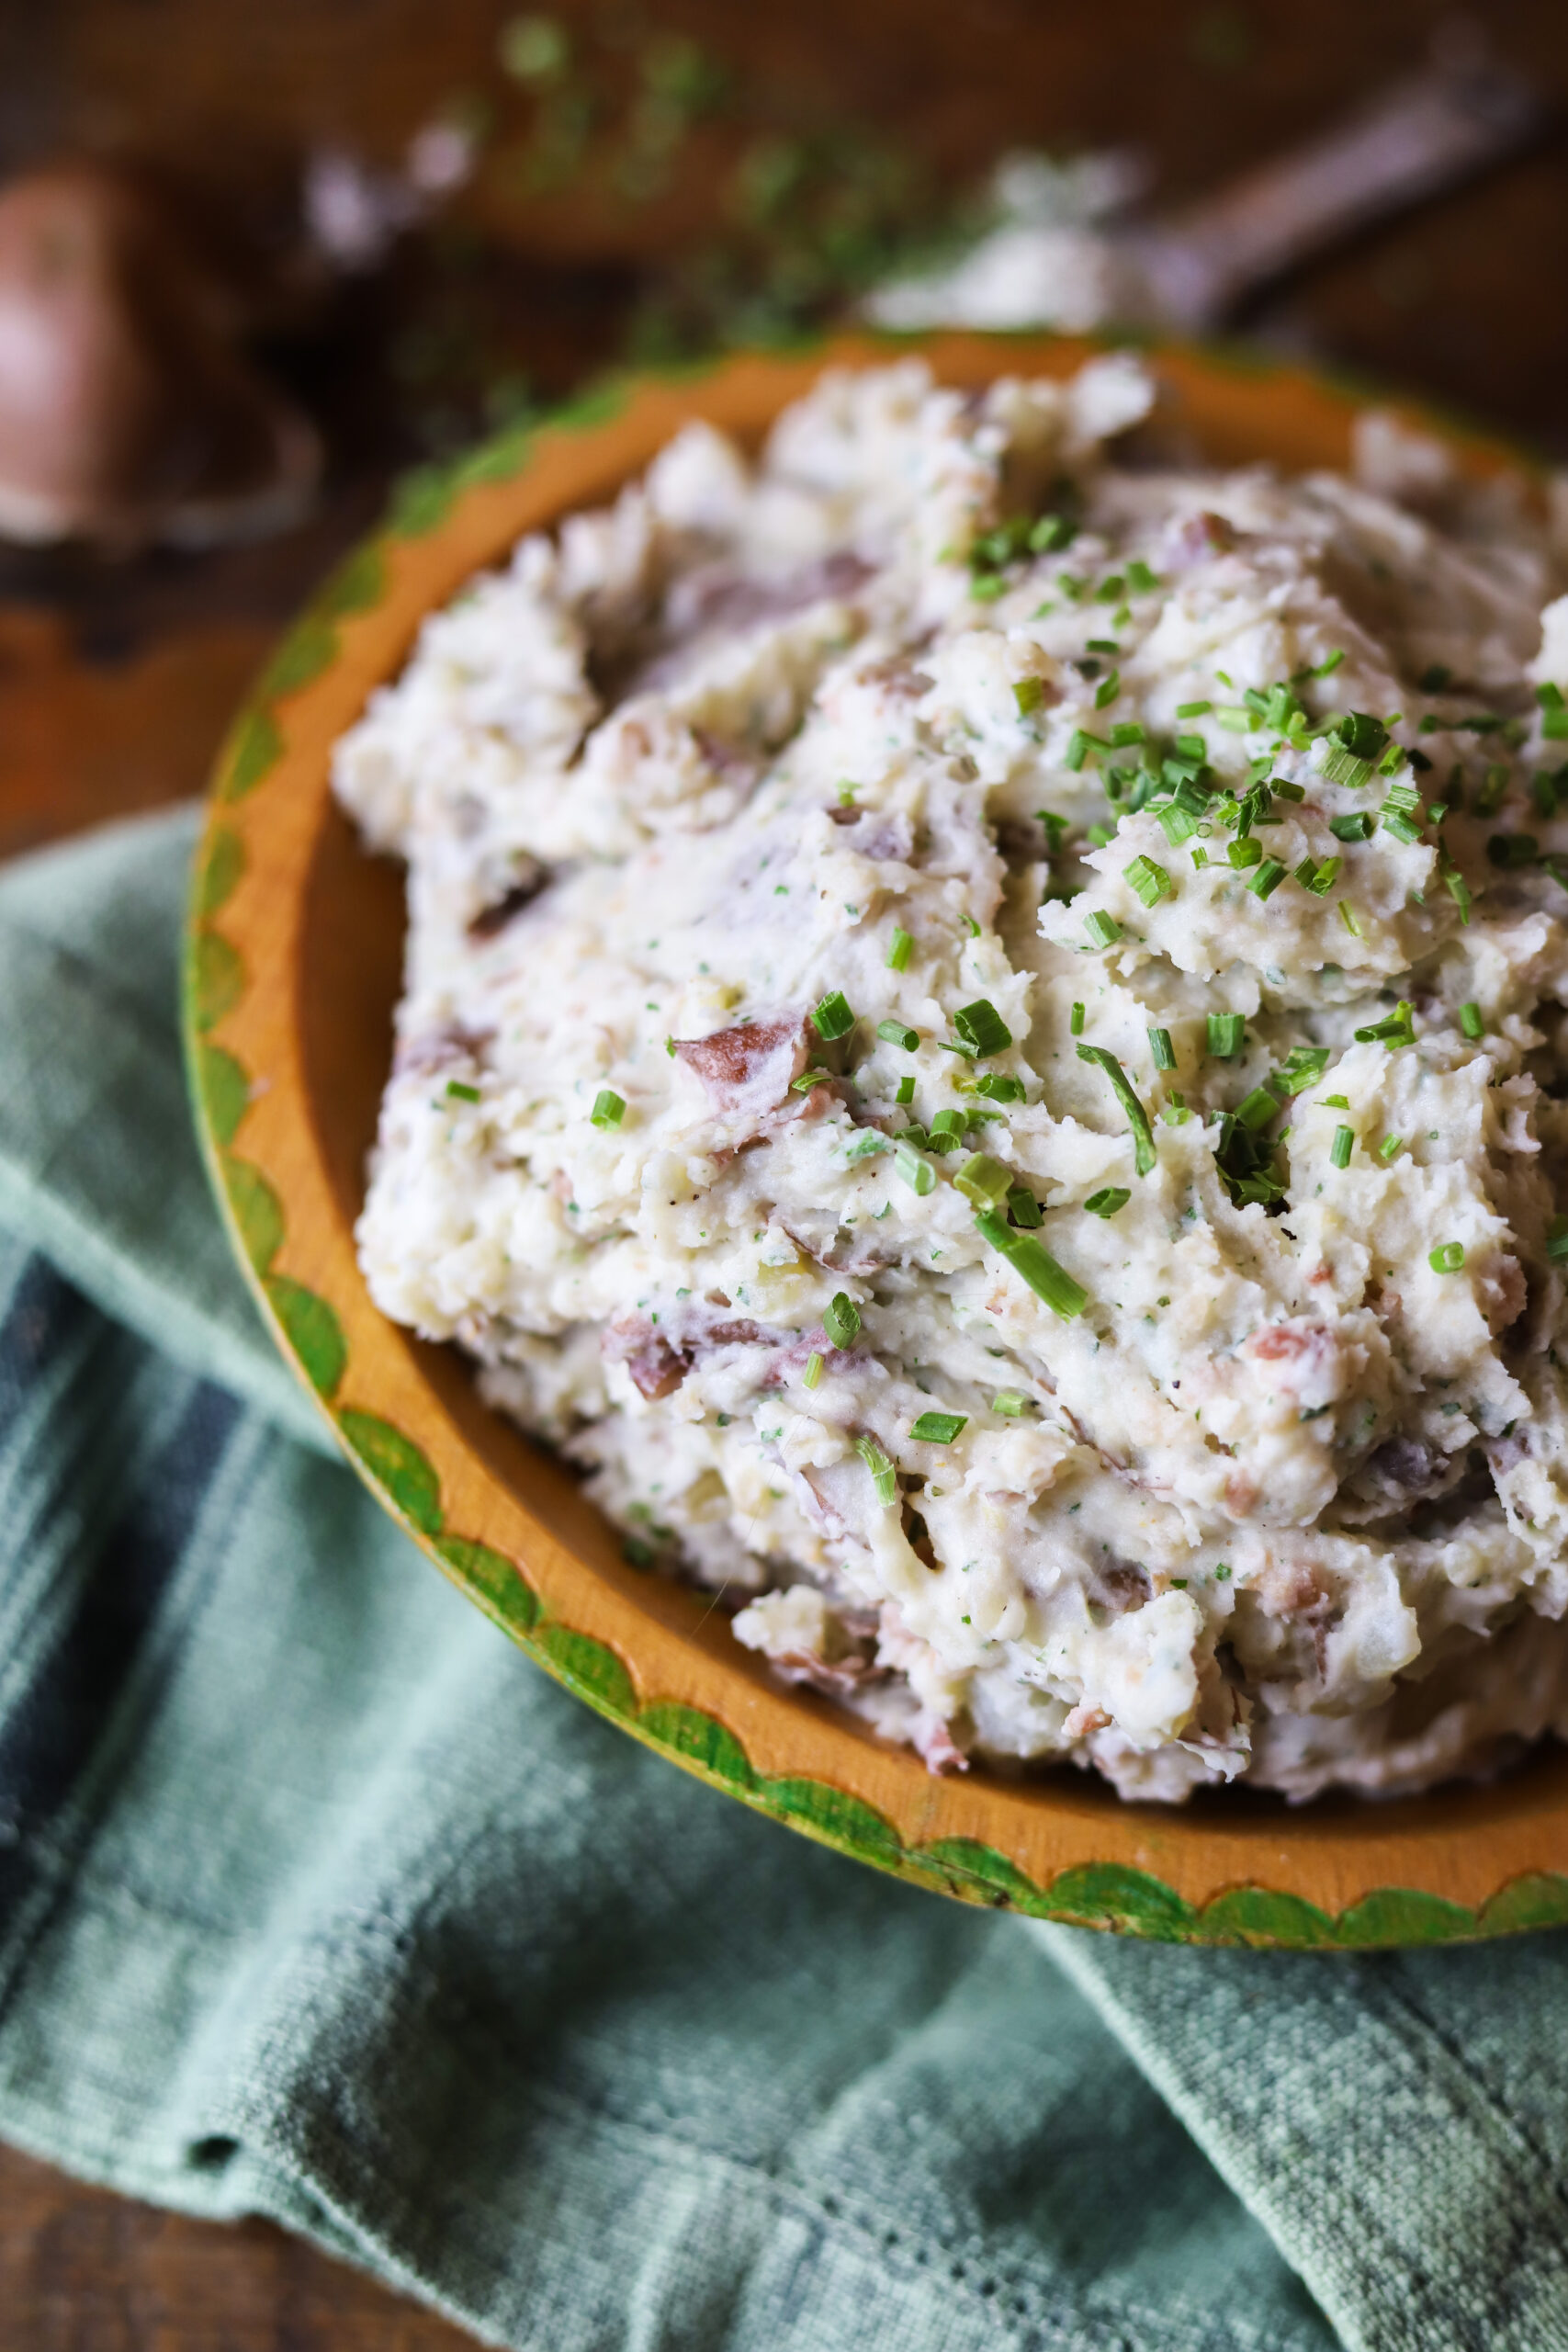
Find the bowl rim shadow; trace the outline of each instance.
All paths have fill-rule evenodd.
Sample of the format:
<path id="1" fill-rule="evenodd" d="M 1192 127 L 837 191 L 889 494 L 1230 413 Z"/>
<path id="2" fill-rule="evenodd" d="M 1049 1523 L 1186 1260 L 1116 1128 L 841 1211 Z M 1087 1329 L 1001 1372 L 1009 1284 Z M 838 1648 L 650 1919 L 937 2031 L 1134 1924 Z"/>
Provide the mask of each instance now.
<path id="1" fill-rule="evenodd" d="M 387 1321 L 371 1304 L 353 1249 L 364 1154 L 387 1069 L 402 933 L 400 882 L 360 848 L 328 790 L 330 748 L 377 684 L 398 673 L 424 616 L 528 531 L 611 495 L 694 415 L 751 439 L 826 367 L 924 356 L 939 379 L 966 387 L 1020 369 L 1062 377 L 1110 345 L 1083 337 L 959 334 L 841 337 L 788 354 L 739 354 L 699 368 L 632 376 L 406 483 L 381 528 L 330 578 L 278 647 L 220 752 L 195 867 L 184 963 L 184 1034 L 197 1128 L 226 1226 L 271 1329 L 371 1490 L 449 1576 L 547 1671 L 639 1739 L 742 1802 L 872 1865 L 959 1899 L 1170 1941 L 1342 1951 L 1465 1939 L 1567 1922 L 1568 1750 L 1547 1744 L 1505 1777 L 1394 1800 L 1329 1796 L 1295 1809 L 1259 1792 L 1223 1791 L 1182 1809 L 1128 1803 L 1071 1767 L 1016 1778 L 987 1769 L 941 1779 L 819 1698 L 782 1685 L 731 1637 L 710 1596 L 633 1566 L 564 1467 L 481 1403 L 467 1361 Z M 1138 346 L 1209 458 L 1270 458 L 1288 470 L 1344 464 L 1365 389 L 1252 355 L 1164 342 Z M 1379 398 L 1410 424 L 1440 434 L 1476 476 L 1532 472 L 1515 449 L 1406 401 Z"/>

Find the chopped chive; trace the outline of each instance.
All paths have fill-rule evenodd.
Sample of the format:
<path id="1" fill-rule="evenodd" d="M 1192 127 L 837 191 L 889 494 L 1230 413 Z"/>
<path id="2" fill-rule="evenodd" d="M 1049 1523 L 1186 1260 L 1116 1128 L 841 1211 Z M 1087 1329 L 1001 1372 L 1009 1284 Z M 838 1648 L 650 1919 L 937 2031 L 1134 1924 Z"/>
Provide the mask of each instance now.
<path id="1" fill-rule="evenodd" d="M 1354 1035 L 1356 1042 L 1384 1042 L 1394 1051 L 1414 1044 L 1413 1008 L 1408 1001 L 1400 1001 L 1394 1012 L 1384 1017 L 1382 1021 L 1356 1030 Z"/>
<path id="2" fill-rule="evenodd" d="M 908 1105 L 913 1099 L 915 1089 L 915 1080 L 913 1074 L 905 1074 L 898 1081 L 895 1098 L 897 1103 L 900 1105 Z"/>
<path id="3" fill-rule="evenodd" d="M 973 1091 L 988 1100 L 998 1102 L 1023 1102 L 1026 1098 L 1026 1091 L 1022 1080 L 1009 1074 L 987 1073 L 973 1082 Z"/>
<path id="4" fill-rule="evenodd" d="M 1006 1199 L 1012 1182 L 1011 1173 L 1005 1166 L 987 1155 L 977 1153 L 968 1158 L 955 1172 L 953 1179 L 955 1188 L 973 1203 L 986 1208 L 998 1208 Z"/>
<path id="5" fill-rule="evenodd" d="M 1354 936 L 1358 938 L 1362 937 L 1359 921 L 1354 910 L 1348 899 L 1340 899 L 1339 910 L 1341 920 L 1346 929 Z"/>
<path id="6" fill-rule="evenodd" d="M 931 1123 L 928 1137 L 929 1148 L 941 1155 L 955 1148 L 962 1139 L 966 1123 L 966 1115 L 963 1111 L 948 1108 L 937 1113 Z"/>
<path id="7" fill-rule="evenodd" d="M 1129 1188 L 1116 1186 L 1101 1187 L 1085 1200 L 1083 1204 L 1087 1213 L 1107 1219 L 1118 1214 L 1128 1203 L 1132 1196 Z"/>
<path id="8" fill-rule="evenodd" d="M 878 1023 L 876 1035 L 879 1039 L 899 1046 L 908 1051 L 916 1051 L 919 1043 L 919 1032 L 896 1020 L 888 1019 Z"/>
<path id="9" fill-rule="evenodd" d="M 905 929 L 895 927 L 886 958 L 886 967 L 900 972 L 907 968 L 913 944 L 912 936 Z"/>
<path id="10" fill-rule="evenodd" d="M 1009 583 L 1001 573 L 978 573 L 971 579 L 970 593 L 974 599 L 984 602 L 994 601 L 1003 594 Z"/>
<path id="11" fill-rule="evenodd" d="M 1536 837 L 1523 833 L 1497 834 L 1489 837 L 1487 844 L 1487 858 L 1493 865 L 1506 870 L 1521 869 L 1539 862 L 1540 845 Z"/>
<path id="12" fill-rule="evenodd" d="M 922 1412 L 911 1425 L 908 1435 L 916 1441 L 944 1445 L 953 1442 L 966 1424 L 967 1416 L 935 1410 L 927 1410 Z"/>
<path id="13" fill-rule="evenodd" d="M 1473 813 L 1488 816 L 1495 813 L 1506 794 L 1511 776 L 1510 769 L 1504 763 L 1493 763 L 1487 767 L 1482 786 L 1477 788 L 1472 799 Z"/>
<path id="14" fill-rule="evenodd" d="M 1127 563 L 1126 581 L 1131 589 L 1141 594 L 1152 593 L 1160 585 L 1159 578 L 1142 559 L 1134 559 Z"/>
<path id="15" fill-rule="evenodd" d="M 1043 682 L 1039 676 L 1028 676 L 1014 683 L 1012 690 L 1018 713 L 1021 718 L 1026 717 L 1040 706 L 1043 695 Z"/>
<path id="16" fill-rule="evenodd" d="M 1107 847 L 1116 837 L 1117 823 L 1095 822 L 1087 829 L 1089 841 L 1097 847 Z"/>
<path id="17" fill-rule="evenodd" d="M 1374 820 L 1371 812 L 1354 812 L 1330 819 L 1329 831 L 1338 840 L 1348 842 L 1370 839 L 1373 829 Z"/>
<path id="18" fill-rule="evenodd" d="M 1065 757 L 1065 763 L 1068 769 L 1075 772 L 1081 771 L 1088 756 L 1090 740 L 1082 729 L 1075 728 L 1070 736 Z"/>
<path id="19" fill-rule="evenodd" d="M 1070 1034 L 1076 1037 L 1082 1035 L 1085 1023 L 1085 1006 L 1082 1001 L 1075 1001 L 1071 1007 L 1069 1023 Z"/>
<path id="20" fill-rule="evenodd" d="M 1134 1165 L 1140 1177 L 1146 1176 L 1156 1164 L 1157 1154 L 1149 1118 L 1116 1056 L 1106 1048 L 1079 1045 L 1077 1049 L 1079 1059 L 1098 1065 L 1107 1076 L 1127 1117 L 1134 1141 Z"/>
<path id="21" fill-rule="evenodd" d="M 608 1130 L 619 1127 L 626 1107 L 624 1099 L 612 1090 L 604 1089 L 597 1093 L 591 1113 L 591 1121 L 597 1128 Z"/>
<path id="22" fill-rule="evenodd" d="M 895 1170 L 899 1178 L 919 1196 L 929 1195 L 935 1187 L 936 1170 L 908 1142 L 901 1139 L 895 1146 Z"/>
<path id="23" fill-rule="evenodd" d="M 1343 861 L 1337 857 L 1323 860 L 1309 875 L 1302 869 L 1314 865 L 1311 859 L 1303 860 L 1303 866 L 1296 869 L 1296 877 L 1307 888 L 1322 899 L 1327 896 L 1341 869 Z"/>
<path id="24" fill-rule="evenodd" d="M 1207 1050 L 1210 1057 L 1227 1060 L 1235 1058 L 1241 1052 L 1245 1032 L 1245 1016 L 1238 1013 L 1210 1014 L 1206 1018 Z"/>
<path id="25" fill-rule="evenodd" d="M 1336 1169 L 1342 1170 L 1348 1165 L 1355 1141 L 1354 1129 L 1341 1123 L 1336 1128 L 1330 1148 L 1331 1162 Z"/>
<path id="26" fill-rule="evenodd" d="M 1068 828 L 1069 820 L 1066 816 L 1044 809 L 1034 811 L 1036 819 L 1046 831 L 1048 852 L 1054 854 L 1059 849 L 1062 839 Z"/>
<path id="27" fill-rule="evenodd" d="M 1227 849 L 1227 859 L 1232 867 L 1241 869 L 1258 865 L 1263 860 L 1262 844 L 1252 834 L 1246 834 L 1229 842 Z"/>
<path id="28" fill-rule="evenodd" d="M 1026 1409 L 1030 1399 L 1021 1392 L 1005 1390 L 998 1393 L 993 1398 L 991 1408 L 992 1411 L 1006 1418 L 1019 1418 Z"/>
<path id="29" fill-rule="evenodd" d="M 1265 858 L 1247 884 L 1246 888 L 1261 900 L 1266 900 L 1285 878 L 1287 869 L 1281 862 L 1271 857 Z"/>
<path id="30" fill-rule="evenodd" d="M 1156 1069 L 1167 1071 L 1177 1068 L 1177 1061 L 1169 1031 L 1162 1027 L 1153 1027 L 1146 1032 Z"/>
<path id="31" fill-rule="evenodd" d="M 1246 707 L 1235 706 L 1220 706 L 1213 713 L 1216 724 L 1229 731 L 1236 733 L 1250 732 L 1257 723 L 1253 715 Z"/>
<path id="32" fill-rule="evenodd" d="M 1125 591 L 1125 577 L 1119 573 L 1111 573 L 1101 581 L 1095 592 L 1097 600 L 1115 605 L 1120 602 Z"/>
<path id="33" fill-rule="evenodd" d="M 1449 1273 L 1460 1271 L 1465 1262 L 1465 1250 L 1461 1244 L 1452 1241 L 1437 1246 L 1428 1254 L 1428 1262 L 1432 1270 L 1439 1273 Z"/>
<path id="34" fill-rule="evenodd" d="M 1354 754 L 1342 744 L 1330 744 L 1324 739 L 1327 747 L 1320 763 L 1321 773 L 1330 781 L 1348 789 L 1357 790 L 1364 788 L 1371 780 L 1374 771 L 1372 761 Z"/>
<path id="35" fill-rule="evenodd" d="M 1119 671 L 1113 668 L 1097 687 L 1093 703 L 1097 710 L 1106 708 L 1118 698 L 1121 689 Z"/>
<path id="36" fill-rule="evenodd" d="M 833 990 L 824 996 L 810 1017 L 818 1036 L 825 1042 L 831 1042 L 848 1034 L 854 1024 L 855 1017 L 841 991 Z"/>
<path id="37" fill-rule="evenodd" d="M 1396 1158 L 1403 1148 L 1404 1139 L 1396 1135 L 1391 1134 L 1385 1136 L 1378 1148 L 1378 1158 L 1385 1163 L 1390 1163 Z"/>
<path id="38" fill-rule="evenodd" d="M 1176 849 L 1193 838 L 1198 830 L 1198 817 L 1178 797 L 1174 797 L 1152 811 L 1159 822 L 1170 846 Z"/>
<path id="39" fill-rule="evenodd" d="M 874 1130 L 866 1130 L 844 1152 L 845 1164 L 852 1164 L 880 1154 L 891 1148 L 890 1139 Z"/>
<path id="40" fill-rule="evenodd" d="M 1472 1040 L 1480 1039 L 1485 1033 L 1485 1024 L 1478 1003 L 1473 1001 L 1468 1001 L 1460 1006 L 1459 1014 L 1460 1023 L 1463 1035 Z"/>
<path id="41" fill-rule="evenodd" d="M 446 1092 L 448 1098 L 472 1103 L 479 1103 L 483 1099 L 479 1090 L 465 1082 L 451 1079 L 446 1084 Z M 602 1095 L 599 1100 L 603 1101 L 606 1098 Z"/>
<path id="42" fill-rule="evenodd" d="M 1043 1221 L 1043 1214 L 1038 1200 L 1027 1187 L 1021 1184 L 1014 1184 L 1010 1187 L 1007 1196 L 1007 1209 L 1012 1223 L 1020 1227 L 1031 1230 L 1038 1229 Z"/>
<path id="43" fill-rule="evenodd" d="M 810 1067 L 791 1083 L 790 1091 L 807 1093 L 818 1085 L 832 1082 L 834 1074 L 821 1067 Z"/>
<path id="44" fill-rule="evenodd" d="M 1342 1094 L 1333 1094 L 1321 1099 L 1324 1106 L 1339 1109 L 1349 1109 L 1348 1099 Z"/>
<path id="45" fill-rule="evenodd" d="M 1546 1242 L 1546 1254 L 1549 1261 L 1554 1263 L 1568 1261 L 1568 1217 L 1560 1216 L 1554 1219 L 1549 1230 Z"/>
<path id="46" fill-rule="evenodd" d="M 1237 1122 L 1250 1134 L 1257 1134 L 1276 1116 L 1280 1106 L 1277 1098 L 1268 1088 L 1261 1086 L 1251 1091 L 1242 1101 L 1234 1114 Z"/>
<path id="47" fill-rule="evenodd" d="M 1094 910 L 1084 918 L 1085 928 L 1093 947 L 1097 949 L 1107 949 L 1122 938 L 1122 925 L 1105 910 Z"/>
<path id="48" fill-rule="evenodd" d="M 1292 1048 L 1285 1061 L 1268 1081 L 1272 1091 L 1282 1100 L 1291 1098 L 1321 1077 L 1331 1057 L 1331 1048 L 1298 1046 Z"/>
<path id="49" fill-rule="evenodd" d="M 1212 701 L 1204 698 L 1181 705 L 1177 707 L 1176 714 L 1177 719 L 1190 719 L 1209 714 L 1213 708 Z"/>
<path id="50" fill-rule="evenodd" d="M 676 1042 L 672 1035 L 667 1035 L 665 1041 L 665 1049 L 668 1057 L 672 1058 L 676 1057 L 677 1048 Z"/>
<path id="51" fill-rule="evenodd" d="M 981 998 L 955 1012 L 952 1017 L 953 1026 L 959 1038 L 977 1058 L 988 1058 L 1004 1050 L 1013 1043 L 1012 1034 L 990 1001 Z"/>
<path id="52" fill-rule="evenodd" d="M 1201 736 L 1187 734 L 1176 737 L 1176 749 L 1178 753 L 1191 761 L 1201 764 L 1205 761 L 1207 749 L 1204 740 Z"/>
<path id="53" fill-rule="evenodd" d="M 1088 1302 L 1088 1294 L 1032 1235 L 1014 1232 L 995 1212 L 977 1215 L 975 1225 L 984 1239 L 999 1251 L 1035 1294 L 1062 1319 L 1071 1319 L 1081 1314 Z"/>
<path id="54" fill-rule="evenodd" d="M 1162 1123 L 1168 1125 L 1177 1126 L 1184 1124 L 1192 1116 L 1180 1093 L 1173 1091 L 1170 1100 L 1160 1113 Z"/>
<path id="55" fill-rule="evenodd" d="M 824 1366 L 824 1357 L 820 1352 L 813 1351 L 808 1356 L 803 1373 L 803 1385 L 808 1390 L 814 1390 L 819 1383 Z"/>
<path id="56" fill-rule="evenodd" d="M 1111 747 L 1119 749 L 1140 745 L 1146 741 L 1146 733 L 1140 721 L 1119 722 L 1112 727 L 1111 736 Z"/>
<path id="57" fill-rule="evenodd" d="M 1133 859 L 1123 870 L 1123 876 L 1145 907 L 1152 908 L 1163 899 L 1175 893 L 1169 873 L 1156 863 L 1141 854 Z"/>
<path id="58" fill-rule="evenodd" d="M 1049 513 L 1041 516 L 1030 529 L 1026 544 L 1031 551 L 1036 554 L 1056 552 L 1069 545 L 1076 535 L 1077 526 L 1064 514 Z"/>
<path id="59" fill-rule="evenodd" d="M 1430 694 L 1441 693 L 1450 684 L 1452 673 L 1449 667 L 1441 663 L 1431 663 L 1424 670 L 1417 682 L 1421 691 Z"/>
<path id="60" fill-rule="evenodd" d="M 829 1341 L 835 1349 L 846 1349 L 852 1345 L 862 1328 L 862 1319 L 857 1306 L 846 1293 L 840 1292 L 834 1295 L 823 1315 L 823 1328 Z"/>
<path id="61" fill-rule="evenodd" d="M 855 1439 L 855 1451 L 872 1473 L 874 1489 L 879 1504 L 889 1509 L 897 1500 L 897 1471 L 890 1458 L 876 1439 L 867 1434 Z"/>

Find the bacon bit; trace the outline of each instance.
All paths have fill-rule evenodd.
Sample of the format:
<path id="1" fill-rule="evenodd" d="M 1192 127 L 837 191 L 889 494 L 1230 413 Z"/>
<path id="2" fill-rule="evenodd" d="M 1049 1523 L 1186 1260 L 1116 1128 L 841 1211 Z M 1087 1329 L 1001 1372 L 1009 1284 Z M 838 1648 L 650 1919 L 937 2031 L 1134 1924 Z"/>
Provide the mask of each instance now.
<path id="1" fill-rule="evenodd" d="M 676 1041 L 676 1057 L 700 1079 L 715 1108 L 723 1113 L 745 1111 L 757 1114 L 778 1105 L 787 1095 L 791 1082 L 805 1067 L 804 1021 L 792 1013 L 770 1022 L 748 1022 L 702 1039 Z"/>
<path id="2" fill-rule="evenodd" d="M 1097 1705 L 1080 1703 L 1066 1715 L 1062 1727 L 1065 1736 L 1075 1738 L 1088 1736 L 1109 1727 L 1112 1719 L 1104 1710 Z"/>

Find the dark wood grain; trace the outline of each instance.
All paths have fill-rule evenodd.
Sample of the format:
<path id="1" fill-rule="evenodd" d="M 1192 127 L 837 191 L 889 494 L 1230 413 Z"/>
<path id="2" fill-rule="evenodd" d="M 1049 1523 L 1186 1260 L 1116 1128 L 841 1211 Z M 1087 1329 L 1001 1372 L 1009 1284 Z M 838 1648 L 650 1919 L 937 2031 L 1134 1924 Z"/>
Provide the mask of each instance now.
<path id="1" fill-rule="evenodd" d="M 268 2223 L 254 2220 L 230 2226 L 197 2222 L 82 2185 L 14 2151 L 0 2148 L 0 2345 L 14 2352 L 468 2352 L 473 2338 Z"/>
<path id="2" fill-rule="evenodd" d="M 803 119 L 832 109 L 887 127 L 948 175 L 972 174 L 1006 145 L 1128 141 L 1147 147 L 1171 199 L 1197 193 L 1334 114 L 1375 80 L 1409 63 L 1448 9 L 1448 0 L 1241 0 L 1232 6 L 1109 0 L 1089 10 L 1034 0 L 793 0 L 789 8 L 739 10 L 731 0 L 671 0 L 646 16 L 694 32 L 765 79 Z M 213 6 L 209 0 L 62 0 L 0 10 L 0 169 L 67 146 L 146 156 L 207 192 L 264 243 L 287 209 L 303 144 L 333 140 L 390 160 L 438 96 L 490 74 L 503 0 L 269 0 L 265 7 Z M 365 523 L 386 468 L 374 429 L 340 447 L 332 501 L 310 529 L 265 548 L 125 565 L 0 552 L 0 854 L 199 789 L 223 724 L 281 618 Z M 0 2149 L 0 2352 L 453 2352 L 468 2336 L 262 2222 L 222 2229 L 127 2202 Z M 1276 295 L 1258 322 L 1270 334 L 1445 400 L 1568 454 L 1568 148 L 1560 133 L 1482 183 L 1369 238 Z M 701 227 L 726 147 L 723 130 L 668 195 L 634 208 L 575 192 L 516 209 L 482 198 L 479 224 L 513 254 L 540 381 L 552 388 L 607 348 L 620 295 L 643 263 Z M 1500 49 L 1568 106 L 1568 35 L 1560 0 L 1495 0 L 1484 18 Z M 581 27 L 604 11 L 598 0 L 563 0 L 556 12 Z M 362 329 L 351 314 L 344 335 L 351 360 Z"/>

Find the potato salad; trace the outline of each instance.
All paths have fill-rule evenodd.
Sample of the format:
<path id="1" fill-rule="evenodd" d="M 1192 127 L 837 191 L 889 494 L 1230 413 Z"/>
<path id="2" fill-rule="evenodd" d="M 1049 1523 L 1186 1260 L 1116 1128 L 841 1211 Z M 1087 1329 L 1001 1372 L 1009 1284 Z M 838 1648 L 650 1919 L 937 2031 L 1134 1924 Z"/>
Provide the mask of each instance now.
<path id="1" fill-rule="evenodd" d="M 920 360 L 824 374 L 754 455 L 692 423 L 609 509 L 569 515 L 427 619 L 409 664 L 337 746 L 334 787 L 370 845 L 407 862 L 406 982 L 357 1244 L 385 1314 L 471 1354 L 487 1400 L 576 1464 L 637 1566 L 712 1588 L 746 1647 L 943 1771 L 1077 1763 L 1131 1798 L 1178 1801 L 1211 1782 L 1393 1792 L 1499 1767 L 1568 1717 L 1568 582 L 1535 489 L 1461 478 L 1440 445 L 1372 412 L 1345 474 L 1198 465 L 1139 361 L 1109 353 L 1069 379 L 945 389 Z"/>

